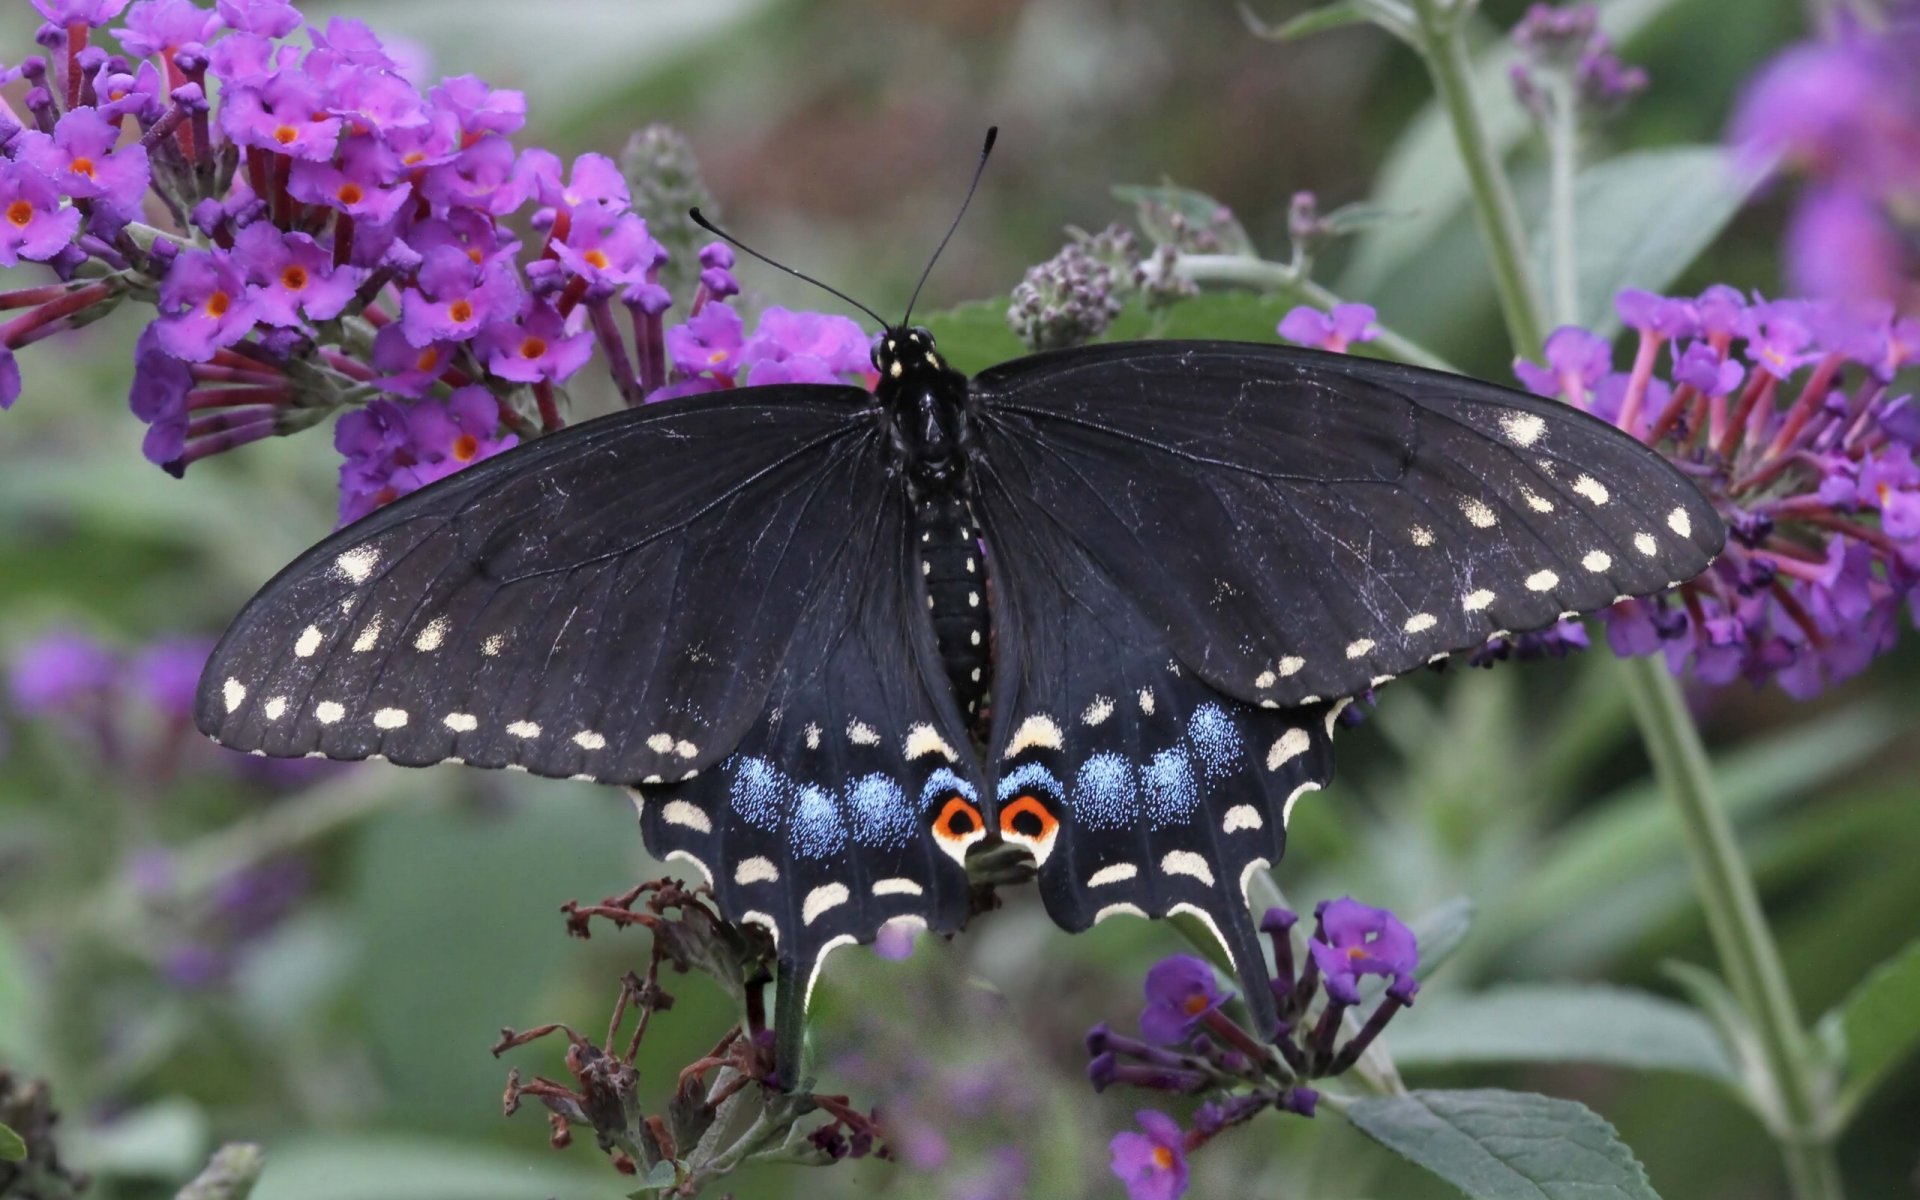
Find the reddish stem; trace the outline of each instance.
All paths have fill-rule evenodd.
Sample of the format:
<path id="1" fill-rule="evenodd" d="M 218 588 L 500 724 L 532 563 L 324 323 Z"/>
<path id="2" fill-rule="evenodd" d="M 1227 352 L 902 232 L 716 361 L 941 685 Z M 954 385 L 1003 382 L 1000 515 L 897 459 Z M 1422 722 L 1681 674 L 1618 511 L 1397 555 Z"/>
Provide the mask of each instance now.
<path id="1" fill-rule="evenodd" d="M 1767 450 L 1768 458 L 1782 454 L 1798 435 L 1810 419 L 1822 408 L 1833 377 L 1844 361 L 1838 353 L 1830 353 L 1818 365 Z M 1769 373 L 1766 378 L 1773 379 Z"/>
<path id="2" fill-rule="evenodd" d="M 1651 332 L 1643 331 L 1640 340 L 1617 422 L 1620 428 L 1637 436 L 1637 427 L 1659 348 L 1666 339 Z"/>
<path id="3" fill-rule="evenodd" d="M 67 47 L 66 84 L 67 106 L 69 111 L 80 107 L 81 71 L 77 57 L 88 45 L 89 27 L 84 20 L 72 20 L 67 25 Z"/>
<path id="4" fill-rule="evenodd" d="M 1749 415 L 1764 398 L 1770 405 L 1778 387 L 1778 379 L 1768 372 L 1756 370 L 1743 390 L 1731 419 L 1724 427 L 1716 432 L 1715 449 L 1722 459 L 1731 460 Z"/>
<path id="5" fill-rule="evenodd" d="M 195 388 L 188 393 L 188 411 L 196 411 L 236 408 L 256 404 L 279 406 L 289 403 L 290 394 L 286 386 L 246 386 L 222 388 Z"/>

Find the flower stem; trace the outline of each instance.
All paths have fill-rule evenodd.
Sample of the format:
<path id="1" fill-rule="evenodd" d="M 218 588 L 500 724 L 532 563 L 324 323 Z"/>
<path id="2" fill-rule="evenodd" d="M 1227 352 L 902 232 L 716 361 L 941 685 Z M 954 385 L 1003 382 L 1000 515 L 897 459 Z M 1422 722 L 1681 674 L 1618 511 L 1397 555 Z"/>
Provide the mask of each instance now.
<path id="1" fill-rule="evenodd" d="M 1800 1200 L 1837 1200 L 1844 1194 L 1833 1154 L 1831 1124 L 1823 1119 L 1827 1093 L 1748 868 L 1714 785 L 1704 746 L 1674 680 L 1658 657 L 1622 662 L 1631 702 L 1660 785 L 1680 813 L 1699 897 L 1728 983 L 1754 1027 L 1772 1095 L 1755 1097 L 1780 1148 L 1794 1194 Z M 1439 0 L 1414 0 L 1425 44 L 1424 52 L 1467 166 L 1477 216 L 1489 250 L 1511 340 L 1517 353 L 1531 355 L 1540 352 L 1546 316 L 1536 285 L 1526 266 L 1524 228 L 1501 165 L 1491 152 L 1468 86 L 1465 51 L 1451 10 L 1443 10 Z M 1556 255 L 1555 266 L 1567 272 L 1556 291 L 1572 293 L 1570 252 Z M 1569 179 L 1566 217 L 1570 246 L 1572 217 Z"/>
<path id="2" fill-rule="evenodd" d="M 1518 353 L 1537 354 L 1544 338 L 1543 303 L 1527 257 L 1526 240 L 1517 204 L 1492 141 L 1488 138 L 1472 92 L 1471 69 L 1459 27 L 1458 5 L 1443 5 L 1441 0 L 1413 0 L 1430 77 L 1447 113 L 1469 179 L 1477 221 L 1488 250 L 1500 304 Z"/>
<path id="3" fill-rule="evenodd" d="M 1623 673 L 1656 776 L 1681 816 L 1696 887 L 1728 984 L 1751 1021 L 1775 1096 L 1760 1098 L 1783 1155 L 1795 1195 L 1803 1200 L 1835 1200 L 1844 1194 L 1832 1150 L 1831 1132 L 1822 1116 L 1827 1088 L 1818 1071 L 1780 957 L 1734 831 L 1715 793 L 1706 753 L 1676 683 L 1659 657 L 1622 660 Z"/>
<path id="4" fill-rule="evenodd" d="M 1295 266 L 1247 255 L 1219 255 L 1181 254 L 1175 262 L 1174 271 L 1197 284 L 1214 284 L 1248 287 L 1272 293 L 1325 310 L 1343 302 L 1341 297 L 1309 278 Z M 1397 361 L 1438 370 L 1452 370 L 1446 360 L 1400 334 L 1383 328 L 1372 344 Z"/>

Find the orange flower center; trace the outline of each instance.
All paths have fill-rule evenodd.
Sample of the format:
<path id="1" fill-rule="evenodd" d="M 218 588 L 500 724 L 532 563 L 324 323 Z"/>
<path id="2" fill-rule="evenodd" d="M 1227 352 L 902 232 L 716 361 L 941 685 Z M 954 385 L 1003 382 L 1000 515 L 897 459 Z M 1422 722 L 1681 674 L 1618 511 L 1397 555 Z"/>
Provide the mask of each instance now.
<path id="1" fill-rule="evenodd" d="M 296 291 L 305 289 L 309 281 L 309 277 L 305 268 L 298 265 L 288 265 L 282 272 L 280 277 L 282 285 L 288 289 Z"/>
<path id="2" fill-rule="evenodd" d="M 94 161 L 89 157 L 81 156 L 73 159 L 70 166 L 71 171 L 76 174 L 84 176 L 90 179 L 94 178 L 96 169 Z"/>
<path id="3" fill-rule="evenodd" d="M 360 203 L 364 198 L 364 192 L 357 184 L 350 182 L 341 184 L 336 193 L 336 198 L 345 205 L 352 205 Z"/>
<path id="4" fill-rule="evenodd" d="M 1357 945 L 1349 948 L 1346 952 L 1350 960 L 1357 961 L 1367 956 L 1367 948 L 1363 945 Z"/>
<path id="5" fill-rule="evenodd" d="M 608 267 L 610 261 L 605 253 L 597 248 L 587 252 L 584 257 L 588 263 L 597 268 L 604 269 Z"/>
<path id="6" fill-rule="evenodd" d="M 430 372 L 436 369 L 439 359 L 439 350 L 435 347 L 429 347 L 421 352 L 416 361 L 416 370 L 423 372 Z"/>
<path id="7" fill-rule="evenodd" d="M 422 162 L 426 156 L 424 152 L 416 149 L 417 150 L 407 152 L 402 158 L 402 164 L 412 166 Z"/>
<path id="8" fill-rule="evenodd" d="M 211 317 L 218 318 L 225 315 L 229 309 L 231 302 L 231 297 L 223 290 L 217 290 L 206 300 L 205 311 Z"/>
<path id="9" fill-rule="evenodd" d="M 481 263 L 483 259 L 482 251 L 478 247 L 468 248 L 467 252 L 471 261 L 477 264 Z"/>
<path id="10" fill-rule="evenodd" d="M 1208 1007 L 1208 1000 L 1205 994 L 1196 992 L 1185 1000 L 1183 1004 L 1184 1011 L 1190 1016 L 1199 1014 Z"/>
<path id="11" fill-rule="evenodd" d="M 17 226 L 24 227 L 31 222 L 35 214 L 35 210 L 29 202 L 23 199 L 12 202 L 6 210 L 7 219 Z"/>
<path id="12" fill-rule="evenodd" d="M 520 352 L 523 357 L 530 360 L 536 360 L 543 356 L 548 348 L 547 343 L 541 338 L 534 336 L 527 336 L 520 345 Z"/>
<path id="13" fill-rule="evenodd" d="M 474 312 L 472 304 L 465 298 L 452 303 L 449 308 L 449 315 L 454 321 L 463 323 L 472 319 Z"/>
<path id="14" fill-rule="evenodd" d="M 1167 1146 L 1156 1146 L 1152 1153 L 1152 1159 L 1155 1166 L 1161 1170 L 1171 1170 L 1175 1162 L 1173 1151 Z"/>
<path id="15" fill-rule="evenodd" d="M 273 136 L 275 141 L 282 145 L 290 145 L 298 139 L 298 132 L 293 126 L 286 124 L 280 124 L 274 131 Z"/>
<path id="16" fill-rule="evenodd" d="M 461 434 L 452 445 L 452 451 L 453 457 L 462 462 L 471 461 L 477 454 L 479 450 L 479 442 L 472 434 Z"/>

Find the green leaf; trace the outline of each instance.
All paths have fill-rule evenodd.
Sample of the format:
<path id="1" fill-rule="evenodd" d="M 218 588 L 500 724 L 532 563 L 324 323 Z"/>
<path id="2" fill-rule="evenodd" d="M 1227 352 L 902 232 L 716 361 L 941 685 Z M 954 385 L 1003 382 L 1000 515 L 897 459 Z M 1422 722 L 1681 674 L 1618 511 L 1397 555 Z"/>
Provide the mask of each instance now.
<path id="1" fill-rule="evenodd" d="M 1316 7 L 1276 24 L 1265 21 L 1246 3 L 1239 4 L 1240 15 L 1250 31 L 1262 39 L 1278 42 L 1294 41 L 1335 29 L 1367 22 L 1370 18 L 1365 6 L 1358 0 L 1341 0 L 1337 2 Z"/>
<path id="2" fill-rule="evenodd" d="M 8 1126 L 0 1123 L 0 1163 L 18 1163 L 26 1161 L 27 1148 L 22 1138 Z"/>
<path id="3" fill-rule="evenodd" d="M 1585 1062 L 1633 1069 L 1672 1070 L 1732 1083 L 1736 1071 L 1714 1026 L 1691 1007 L 1637 990 L 1606 986 L 1514 985 L 1470 995 L 1444 995 L 1422 1000 L 1396 1018 L 1389 1034 L 1390 1049 L 1400 1066 L 1506 1062 Z"/>
<path id="4" fill-rule="evenodd" d="M 526 1200 L 530 1197 L 559 1196 L 589 1200 L 621 1196 L 632 1185 L 614 1183 L 619 1177 L 604 1169 L 586 1170 L 572 1167 L 549 1153 L 530 1155 L 506 1153 L 476 1143 L 434 1139 L 360 1136 L 321 1136 L 278 1143 L 251 1200 L 443 1200 Z"/>
<path id="5" fill-rule="evenodd" d="M 1247 291 L 1208 292 L 1179 302 L 1161 314 L 1148 315 L 1138 303 L 1130 304 L 1099 341 L 1115 341 L 1148 338 L 1214 338 L 1275 342 L 1278 322 L 1296 303 L 1290 298 Z M 944 356 L 959 369 L 971 374 L 1029 352 L 1006 323 L 1006 299 L 975 301 L 924 317 L 924 323 L 933 332 Z"/>
<path id="6" fill-rule="evenodd" d="M 1842 1043 L 1846 1074 L 1842 1102 L 1844 1111 L 1850 1113 L 1899 1063 L 1920 1047 L 1920 941 L 1915 941 L 1869 975 L 1839 1006 L 1820 1021 L 1822 1036 L 1838 1036 Z"/>
<path id="7" fill-rule="evenodd" d="M 17 940 L 4 923 L 0 923 L 0 1058 L 22 1066 L 32 1042 L 30 1024 L 33 995 L 33 980 L 28 971 L 26 958 Z"/>
<path id="8" fill-rule="evenodd" d="M 1658 1200 L 1643 1168 L 1607 1121 L 1578 1103 L 1538 1095 L 1489 1089 L 1417 1091 L 1403 1096 L 1368 1098 L 1352 1104 L 1344 1114 L 1359 1130 L 1478 1200 Z"/>
<path id="9" fill-rule="evenodd" d="M 1629 287 L 1662 293 L 1704 252 L 1732 220 L 1758 182 L 1757 175 L 1737 169 L 1726 149 L 1711 145 L 1679 145 L 1628 153 L 1601 162 L 1583 172 L 1575 184 L 1579 324 L 1609 338 L 1622 326 L 1613 304 L 1616 292 Z M 1541 277 L 1546 278 L 1547 240 L 1543 224 L 1534 241 Z"/>
<path id="10" fill-rule="evenodd" d="M 1470 191 L 1453 132 L 1439 103 L 1430 100 L 1404 130 L 1389 152 L 1378 175 L 1371 202 L 1384 208 L 1408 212 L 1407 219 L 1372 230 L 1356 244 L 1354 258 L 1335 291 L 1353 297 L 1386 296 L 1394 291 L 1396 277 L 1435 269 L 1424 253 L 1431 242 L 1467 204 Z M 1471 82 L 1489 141 L 1503 157 L 1522 141 L 1532 128 L 1528 117 L 1515 98 L 1508 73 L 1518 53 L 1505 38 L 1492 42 L 1475 57 Z M 1683 0 L 1603 0 L 1597 5 L 1601 28 L 1617 45 L 1625 45 L 1646 26 Z"/>
<path id="11" fill-rule="evenodd" d="M 1205 193 L 1171 184 L 1153 185 L 1120 184 L 1112 187 L 1111 194 L 1120 201 L 1134 206 L 1136 218 L 1141 228 L 1155 244 L 1175 242 L 1180 234 L 1168 217 L 1175 215 L 1182 217 L 1194 228 L 1210 231 L 1221 240 L 1218 253 L 1232 255 L 1252 255 L 1254 251 L 1251 240 L 1239 222 L 1224 205 Z"/>

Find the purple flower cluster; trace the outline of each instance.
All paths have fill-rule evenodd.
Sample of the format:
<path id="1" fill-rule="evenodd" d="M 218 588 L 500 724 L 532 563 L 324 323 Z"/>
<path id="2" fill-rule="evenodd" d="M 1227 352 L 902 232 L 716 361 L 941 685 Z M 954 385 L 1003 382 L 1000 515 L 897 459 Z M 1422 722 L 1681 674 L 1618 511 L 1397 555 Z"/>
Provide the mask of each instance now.
<path id="1" fill-rule="evenodd" d="M 151 298 L 158 314 L 140 338 L 130 407 L 147 426 L 146 457 L 177 474 L 197 460 L 265 437 L 309 428 L 338 411 L 343 521 L 565 420 L 562 386 L 600 350 L 627 404 L 753 383 L 868 379 L 869 337 L 847 318 L 769 309 L 750 336 L 727 300 L 738 292 L 725 245 L 707 247 L 684 325 L 665 326 L 674 299 L 659 282 L 668 254 L 633 209 L 628 182 L 611 158 L 587 153 L 568 165 L 543 148 L 518 149 L 511 139 L 525 122 L 524 97 L 464 75 L 421 89 L 368 27 L 340 17 L 313 28 L 285 0 L 220 0 L 215 10 L 177 0 L 34 0 L 46 20 L 38 39 L 48 50 L 5 75 L 28 81 L 24 119 L 0 106 L 0 265 L 44 261 L 62 282 L 0 296 L 0 310 L 27 310 L 0 329 L 0 408 L 12 404 L 22 388 L 14 350 L 97 318 L 129 297 Z M 103 32 L 117 41 L 121 54 L 93 44 Z"/>
<path id="2" fill-rule="evenodd" d="M 1707 492 L 1733 531 L 1726 550 L 1707 573 L 1665 597 L 1620 602 L 1604 615 L 1610 646 L 1621 655 L 1665 654 L 1672 669 L 1711 684 L 1778 681 L 1790 694 L 1803 698 L 1863 670 L 1897 635 L 1902 605 L 1913 606 L 1920 566 L 1920 406 L 1890 386 L 1897 371 L 1920 355 L 1920 321 L 1896 318 L 1887 306 L 1747 297 L 1722 285 L 1694 297 L 1662 297 L 1629 289 L 1616 298 L 1620 317 L 1639 337 L 1629 369 L 1614 370 L 1610 345 L 1585 329 L 1564 326 L 1548 339 L 1544 364 L 1516 362 L 1519 379 L 1539 394 L 1561 397 L 1658 448 Z"/>
<path id="3" fill-rule="evenodd" d="M 1920 2 L 1896 0 L 1871 29 L 1841 7 L 1829 38 L 1796 45 L 1778 56 L 1750 83 L 1736 110 L 1730 137 L 1756 165 L 1779 165 L 1804 172 L 1811 182 L 1796 204 L 1785 246 L 1790 282 L 1797 293 L 1811 296 L 1892 302 L 1908 313 L 1920 311 L 1920 87 Z"/>
<path id="4" fill-rule="evenodd" d="M 1604 113 L 1616 110 L 1645 89 L 1649 78 L 1641 67 L 1625 65 L 1617 55 L 1609 38 L 1599 30 L 1598 12 L 1591 3 L 1560 8 L 1536 2 L 1514 28 L 1511 35 L 1523 58 L 1510 69 L 1510 80 L 1521 103 L 1539 119 L 1545 120 L 1565 96 L 1581 112 Z"/>
<path id="5" fill-rule="evenodd" d="M 1225 1013 L 1233 994 L 1221 988 L 1211 965 L 1191 955 L 1169 956 L 1148 971 L 1139 1040 L 1118 1034 L 1102 1023 L 1088 1033 L 1089 1078 L 1097 1091 L 1116 1084 L 1210 1098 L 1195 1111 L 1190 1130 L 1155 1109 L 1138 1112 L 1139 1131 L 1117 1133 L 1110 1143 L 1111 1169 L 1126 1185 L 1131 1200 L 1171 1200 L 1185 1192 L 1189 1174 L 1188 1155 L 1220 1133 L 1271 1109 L 1312 1117 L 1319 1094 L 1305 1083 L 1349 1070 L 1397 1012 L 1416 998 L 1418 951 L 1413 933 L 1390 912 L 1344 898 L 1319 904 L 1306 958 L 1296 972 L 1291 934 L 1298 918 L 1286 909 L 1269 909 L 1260 926 L 1272 939 L 1276 968 L 1269 983 L 1281 1017 L 1277 1029 L 1263 1033 L 1246 1029 Z M 1363 1003 L 1361 979 L 1373 975 L 1389 982 L 1360 1031 L 1340 1045 L 1337 1040 L 1347 1011 Z"/>

